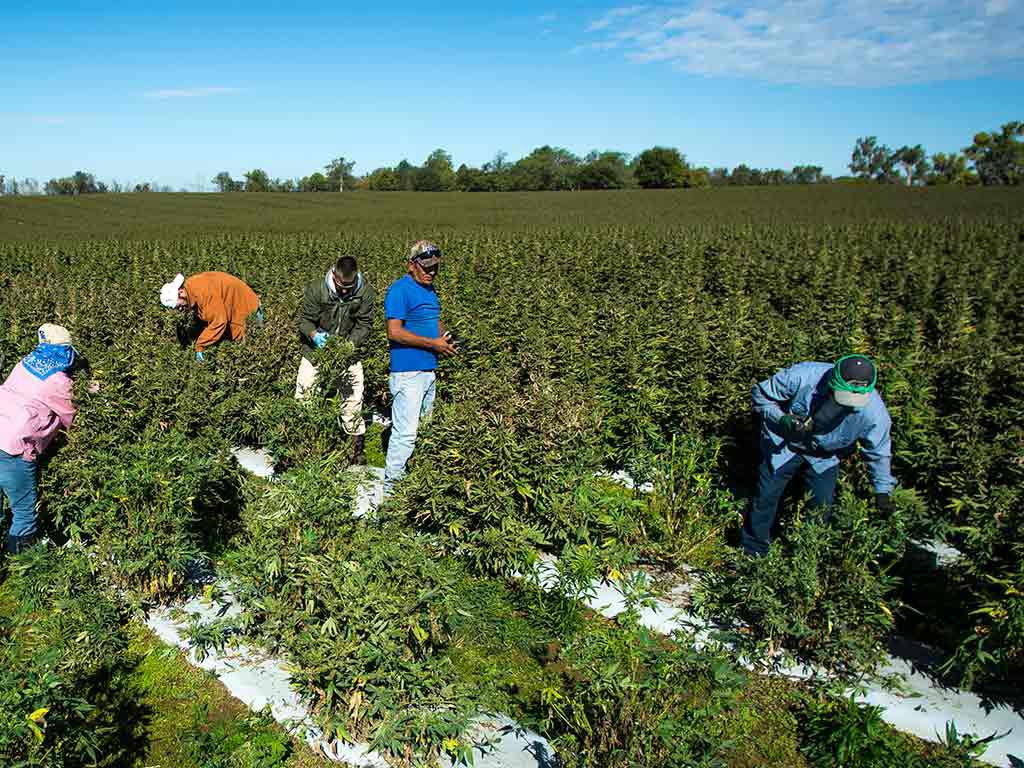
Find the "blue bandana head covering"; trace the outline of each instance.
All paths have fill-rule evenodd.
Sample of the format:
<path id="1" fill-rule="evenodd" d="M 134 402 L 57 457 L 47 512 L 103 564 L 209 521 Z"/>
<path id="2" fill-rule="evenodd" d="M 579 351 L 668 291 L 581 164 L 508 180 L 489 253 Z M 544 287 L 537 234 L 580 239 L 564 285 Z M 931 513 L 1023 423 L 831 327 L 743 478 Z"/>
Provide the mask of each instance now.
<path id="1" fill-rule="evenodd" d="M 73 347 L 69 344 L 57 344 L 39 343 L 31 353 L 22 360 L 23 365 L 28 371 L 41 380 L 45 380 L 54 374 L 65 371 L 70 368 L 74 361 L 75 353 Z"/>

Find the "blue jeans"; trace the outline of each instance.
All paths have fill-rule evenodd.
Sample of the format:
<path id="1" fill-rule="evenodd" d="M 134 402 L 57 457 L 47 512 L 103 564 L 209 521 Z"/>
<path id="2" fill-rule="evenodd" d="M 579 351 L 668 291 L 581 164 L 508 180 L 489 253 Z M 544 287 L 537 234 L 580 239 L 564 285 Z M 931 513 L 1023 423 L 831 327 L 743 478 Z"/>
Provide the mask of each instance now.
<path id="1" fill-rule="evenodd" d="M 389 496 L 394 486 L 406 474 L 406 464 L 413 452 L 420 422 L 430 416 L 435 396 L 435 371 L 391 372 L 389 379 L 389 389 L 392 396 L 392 429 L 385 462 L 384 497 Z"/>
<path id="2" fill-rule="evenodd" d="M 748 519 L 743 529 L 741 537 L 743 548 L 748 555 L 765 556 L 769 548 L 771 531 L 775 521 L 779 501 L 788 483 L 807 463 L 799 454 L 774 472 L 767 457 L 763 457 L 758 473 L 758 485 L 757 494 L 752 503 Z M 803 473 L 803 480 L 811 496 L 808 509 L 827 509 L 833 502 L 838 472 L 838 465 L 818 475 L 808 465 Z"/>
<path id="3" fill-rule="evenodd" d="M 7 498 L 12 509 L 12 522 L 9 535 L 13 537 L 28 537 L 34 535 L 37 529 L 36 503 L 37 499 L 36 464 L 25 460 L 19 456 L 13 456 L 0 450 L 0 490 Z"/>

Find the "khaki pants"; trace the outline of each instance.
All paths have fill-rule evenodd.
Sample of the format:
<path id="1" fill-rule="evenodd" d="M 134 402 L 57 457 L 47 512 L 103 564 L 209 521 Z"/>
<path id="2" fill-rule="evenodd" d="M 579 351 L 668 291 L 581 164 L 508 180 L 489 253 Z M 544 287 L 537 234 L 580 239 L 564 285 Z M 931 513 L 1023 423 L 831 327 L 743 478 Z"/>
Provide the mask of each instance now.
<path id="1" fill-rule="evenodd" d="M 366 431 L 366 426 L 362 416 L 362 406 L 364 386 L 364 373 L 361 361 L 357 361 L 347 369 L 350 387 L 346 387 L 339 394 L 343 399 L 341 407 L 341 414 L 343 426 L 348 435 L 363 435 Z M 304 401 L 314 385 L 317 369 L 304 356 L 301 360 L 296 382 L 295 399 Z"/>

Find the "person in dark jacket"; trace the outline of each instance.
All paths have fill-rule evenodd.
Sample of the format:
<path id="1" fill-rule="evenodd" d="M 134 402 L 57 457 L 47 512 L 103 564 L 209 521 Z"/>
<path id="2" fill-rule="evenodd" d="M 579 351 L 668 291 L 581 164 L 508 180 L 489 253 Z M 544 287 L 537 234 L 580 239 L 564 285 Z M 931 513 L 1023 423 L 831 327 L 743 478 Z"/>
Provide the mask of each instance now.
<path id="1" fill-rule="evenodd" d="M 342 256 L 327 272 L 325 276 L 306 285 L 302 304 L 296 322 L 300 340 L 302 357 L 296 381 L 295 398 L 301 400 L 306 397 L 314 384 L 317 371 L 314 361 L 316 350 L 323 348 L 330 337 L 340 337 L 351 353 L 357 353 L 363 349 L 372 329 L 375 295 L 374 289 L 359 270 L 356 259 L 350 256 Z M 365 438 L 366 426 L 362 414 L 364 379 L 362 361 L 357 359 L 348 369 L 342 388 L 342 424 L 347 434 L 355 438 L 350 459 L 354 464 L 365 464 Z"/>

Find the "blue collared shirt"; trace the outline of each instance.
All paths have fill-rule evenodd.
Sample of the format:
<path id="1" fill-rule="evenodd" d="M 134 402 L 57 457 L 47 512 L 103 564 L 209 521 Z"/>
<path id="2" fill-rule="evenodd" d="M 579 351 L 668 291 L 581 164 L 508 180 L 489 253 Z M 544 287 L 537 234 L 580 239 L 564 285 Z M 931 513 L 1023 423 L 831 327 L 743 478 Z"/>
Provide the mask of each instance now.
<path id="1" fill-rule="evenodd" d="M 752 403 L 754 412 L 762 416 L 761 438 L 763 452 L 770 462 L 773 470 L 777 470 L 796 455 L 802 455 L 809 463 L 813 471 L 819 474 L 837 465 L 840 457 L 854 453 L 859 442 L 876 493 L 888 495 L 897 484 L 891 472 L 892 445 L 891 440 L 891 418 L 879 393 L 874 390 L 865 408 L 857 410 L 843 407 L 840 418 L 833 423 L 824 425 L 822 431 L 799 443 L 787 440 L 778 421 L 787 413 L 809 415 L 830 395 L 828 381 L 833 364 L 818 362 L 804 362 L 779 371 L 769 379 L 758 383 L 752 388 Z"/>

